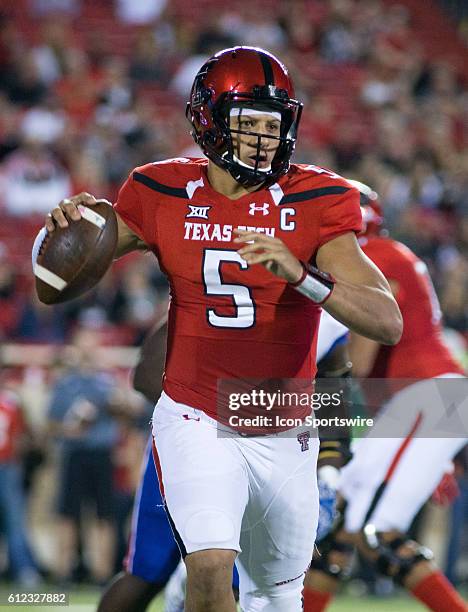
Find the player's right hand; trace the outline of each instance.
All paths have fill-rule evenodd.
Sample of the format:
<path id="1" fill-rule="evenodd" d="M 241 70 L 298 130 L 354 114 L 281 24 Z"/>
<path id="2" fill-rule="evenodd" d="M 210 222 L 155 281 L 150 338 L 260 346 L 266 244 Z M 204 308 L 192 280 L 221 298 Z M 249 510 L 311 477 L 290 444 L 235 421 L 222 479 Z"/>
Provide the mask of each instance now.
<path id="1" fill-rule="evenodd" d="M 86 192 L 82 192 L 82 193 L 72 196 L 61 201 L 58 206 L 51 211 L 46 217 L 45 226 L 48 232 L 53 232 L 57 225 L 61 228 L 65 228 L 69 225 L 69 220 L 73 221 L 77 221 L 82 217 L 78 207 L 80 204 L 93 205 L 98 201 L 94 196 Z"/>

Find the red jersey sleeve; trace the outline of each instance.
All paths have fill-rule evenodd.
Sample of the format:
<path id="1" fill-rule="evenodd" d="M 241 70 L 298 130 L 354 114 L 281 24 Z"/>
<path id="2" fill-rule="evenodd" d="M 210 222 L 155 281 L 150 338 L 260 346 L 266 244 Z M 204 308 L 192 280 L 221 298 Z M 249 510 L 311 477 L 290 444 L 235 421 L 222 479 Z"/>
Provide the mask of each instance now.
<path id="1" fill-rule="evenodd" d="M 406 292 L 401 280 L 405 275 L 408 262 L 403 256 L 395 247 L 395 243 L 384 238 L 377 237 L 370 240 L 361 247 L 363 251 L 373 262 L 380 270 L 388 281 L 397 281 L 395 299 L 401 308 L 405 302 L 406 296 Z"/>
<path id="2" fill-rule="evenodd" d="M 144 211 L 140 197 L 135 185 L 132 172 L 119 191 L 117 200 L 114 206 L 115 210 L 127 226 L 142 240 L 147 243 L 149 243 L 145 237 Z"/>
<path id="3" fill-rule="evenodd" d="M 331 240 L 343 234 L 350 232 L 359 233 L 362 229 L 362 216 L 360 208 L 360 199 L 359 192 L 356 188 L 351 188 L 343 195 L 335 199 L 331 196 L 327 197 L 327 201 L 322 210 L 320 222 L 319 247 Z"/>
<path id="4" fill-rule="evenodd" d="M 373 239 L 375 240 L 370 240 L 362 246 L 362 249 L 367 256 L 375 263 L 387 279 L 397 280 L 400 260 L 396 256 L 395 252 L 389 252 L 389 249 L 384 241 L 380 239 Z"/>

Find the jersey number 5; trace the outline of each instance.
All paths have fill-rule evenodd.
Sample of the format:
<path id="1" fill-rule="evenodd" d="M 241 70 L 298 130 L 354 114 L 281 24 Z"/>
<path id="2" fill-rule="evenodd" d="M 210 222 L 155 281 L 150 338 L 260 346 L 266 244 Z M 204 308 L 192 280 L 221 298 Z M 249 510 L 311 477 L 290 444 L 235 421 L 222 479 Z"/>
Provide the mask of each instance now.
<path id="1" fill-rule="evenodd" d="M 235 315 L 218 315 L 213 308 L 207 308 L 207 318 L 210 325 L 223 328 L 241 328 L 245 329 L 251 327 L 255 324 L 255 307 L 249 287 L 242 285 L 223 283 L 221 273 L 223 265 L 234 264 L 243 269 L 248 269 L 248 264 L 236 251 L 216 249 L 205 249 L 204 253 L 202 272 L 206 295 L 228 296 L 233 300 L 236 310 Z"/>

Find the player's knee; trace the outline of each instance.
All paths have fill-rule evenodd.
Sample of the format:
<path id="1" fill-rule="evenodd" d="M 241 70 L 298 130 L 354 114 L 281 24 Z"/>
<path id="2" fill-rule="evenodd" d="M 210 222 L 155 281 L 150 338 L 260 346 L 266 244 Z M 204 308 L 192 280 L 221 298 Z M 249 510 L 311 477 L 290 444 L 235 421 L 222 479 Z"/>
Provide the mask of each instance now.
<path id="1" fill-rule="evenodd" d="M 363 529 L 360 550 L 366 558 L 374 562 L 376 569 L 382 574 L 393 578 L 401 584 L 406 584 L 407 580 L 422 567 L 424 573 L 424 568 L 430 564 L 433 557 L 431 550 L 410 539 L 406 535 L 395 532 L 378 533 L 374 526 L 369 524 Z"/>
<path id="2" fill-rule="evenodd" d="M 352 558 L 354 547 L 354 537 L 339 529 L 330 532 L 322 541 L 317 544 L 317 550 L 314 554 L 311 564 L 311 569 L 326 575 L 332 579 L 338 580 L 346 577 L 350 571 Z"/>
<path id="3" fill-rule="evenodd" d="M 341 580 L 347 577 L 350 572 L 352 556 L 352 550 L 344 550 L 340 548 L 328 550 L 324 555 L 314 557 L 311 563 L 311 570 L 324 574 L 331 579 L 336 580 Z"/>
<path id="4" fill-rule="evenodd" d="M 231 588 L 233 567 L 235 558 L 237 553 L 232 550 L 225 550 L 211 549 L 196 552 L 189 554 L 185 559 L 187 570 L 187 589 L 193 591 L 200 593 L 208 600 L 216 598 L 220 592 L 229 591 Z"/>

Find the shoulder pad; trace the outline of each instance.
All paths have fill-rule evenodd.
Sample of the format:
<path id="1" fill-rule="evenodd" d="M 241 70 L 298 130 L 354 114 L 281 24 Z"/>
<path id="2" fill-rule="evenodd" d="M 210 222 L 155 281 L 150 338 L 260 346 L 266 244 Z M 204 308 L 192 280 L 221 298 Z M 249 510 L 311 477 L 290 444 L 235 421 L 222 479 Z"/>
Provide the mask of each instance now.
<path id="1" fill-rule="evenodd" d="M 284 182 L 280 181 L 280 185 L 284 194 L 279 205 L 312 200 L 326 196 L 339 196 L 352 191 L 359 192 L 348 181 L 339 175 L 330 171 L 322 169 L 316 166 L 300 165 L 296 164 L 291 167 L 291 170 Z"/>
<path id="2" fill-rule="evenodd" d="M 185 199 L 191 198 L 190 186 L 193 182 L 200 179 L 201 169 L 207 160 L 191 158 L 174 158 L 157 162 L 153 162 L 136 168 L 132 173 L 133 180 L 152 190 L 168 196 Z"/>

